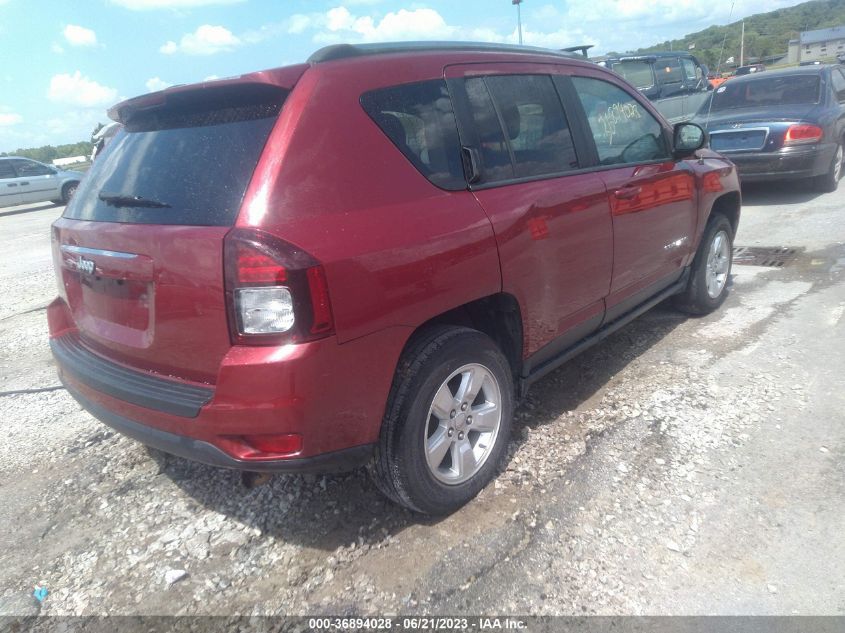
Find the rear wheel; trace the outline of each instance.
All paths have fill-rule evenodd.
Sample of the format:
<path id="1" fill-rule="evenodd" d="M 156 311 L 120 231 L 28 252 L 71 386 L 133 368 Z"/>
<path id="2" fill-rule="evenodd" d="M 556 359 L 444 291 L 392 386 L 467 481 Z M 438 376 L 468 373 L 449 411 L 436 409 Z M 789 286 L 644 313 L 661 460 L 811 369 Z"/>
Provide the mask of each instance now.
<path id="1" fill-rule="evenodd" d="M 459 327 L 439 326 L 420 333 L 404 352 L 395 376 L 378 446 L 369 470 L 374 482 L 389 498 L 413 510 L 428 514 L 441 515 L 454 511 L 472 499 L 491 480 L 506 452 L 510 435 L 514 391 L 511 371 L 506 359 L 492 340 L 478 331 Z"/>
<path id="2" fill-rule="evenodd" d="M 68 204 L 75 193 L 78 187 L 79 182 L 69 182 L 64 185 L 62 189 L 62 201 L 64 204 Z"/>
<path id="3" fill-rule="evenodd" d="M 832 192 L 837 189 L 842 173 L 843 160 L 845 157 L 842 142 L 837 147 L 833 158 L 827 173 L 818 176 L 815 181 L 817 189 L 823 192 Z"/>
<path id="4" fill-rule="evenodd" d="M 733 238 L 733 229 L 730 222 L 724 215 L 716 214 L 711 216 L 706 227 L 691 267 L 687 288 L 675 298 L 675 305 L 681 310 L 690 314 L 701 315 L 709 313 L 718 308 L 726 298 L 732 262 Z"/>

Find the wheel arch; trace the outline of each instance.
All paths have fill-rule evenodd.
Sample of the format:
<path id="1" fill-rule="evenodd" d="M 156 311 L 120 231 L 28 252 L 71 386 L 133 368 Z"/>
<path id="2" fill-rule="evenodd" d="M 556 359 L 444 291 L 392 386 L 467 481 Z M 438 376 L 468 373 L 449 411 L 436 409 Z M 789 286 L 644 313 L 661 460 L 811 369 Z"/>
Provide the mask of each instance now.
<path id="1" fill-rule="evenodd" d="M 463 304 L 431 318 L 418 326 L 411 335 L 405 345 L 403 351 L 409 347 L 419 333 L 434 325 L 451 325 L 468 327 L 484 333 L 492 339 L 506 357 L 513 373 L 515 382 L 519 377 L 522 365 L 523 343 L 523 331 L 521 310 L 517 298 L 510 294 L 501 292 Z"/>
<path id="2" fill-rule="evenodd" d="M 741 196 L 739 191 L 729 191 L 714 200 L 711 209 L 708 220 L 715 214 L 719 214 L 725 216 L 730 222 L 734 235 L 736 235 L 741 211 Z"/>

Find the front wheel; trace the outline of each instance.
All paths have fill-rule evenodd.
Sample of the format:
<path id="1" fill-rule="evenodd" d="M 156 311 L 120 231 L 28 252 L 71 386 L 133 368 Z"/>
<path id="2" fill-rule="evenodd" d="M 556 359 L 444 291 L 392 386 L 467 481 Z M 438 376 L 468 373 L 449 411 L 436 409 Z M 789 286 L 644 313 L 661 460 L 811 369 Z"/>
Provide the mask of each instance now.
<path id="1" fill-rule="evenodd" d="M 475 497 L 494 475 L 507 450 L 514 404 L 514 388 L 510 366 L 501 351 L 489 337 L 477 331 L 462 327 L 438 326 L 418 334 L 403 354 L 395 377 L 375 457 L 370 466 L 370 473 L 378 488 L 390 498 L 410 509 L 427 514 L 442 515 L 454 511 Z"/>
<path id="2" fill-rule="evenodd" d="M 708 314 L 718 308 L 725 301 L 732 263 L 733 237 L 733 228 L 729 220 L 724 215 L 715 214 L 709 220 L 690 269 L 690 277 L 686 289 L 674 299 L 676 307 L 689 314 L 700 315 Z"/>

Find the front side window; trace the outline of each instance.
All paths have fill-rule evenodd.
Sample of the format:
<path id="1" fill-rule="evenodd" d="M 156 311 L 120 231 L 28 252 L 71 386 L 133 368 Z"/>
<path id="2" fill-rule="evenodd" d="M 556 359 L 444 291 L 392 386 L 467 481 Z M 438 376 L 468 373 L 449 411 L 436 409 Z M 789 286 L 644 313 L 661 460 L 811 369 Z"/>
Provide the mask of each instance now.
<path id="1" fill-rule="evenodd" d="M 631 95 L 617 86 L 605 81 L 586 77 L 574 77 L 572 81 L 585 112 L 595 142 L 600 164 L 605 165 L 624 164 L 669 159 L 670 155 L 660 123 Z"/>
<path id="2" fill-rule="evenodd" d="M 380 89 L 365 93 L 360 100 L 365 111 L 412 164 L 428 179 L 434 184 L 445 189 L 457 190 L 466 188 L 456 122 L 446 84 L 442 79 Z"/>
<path id="3" fill-rule="evenodd" d="M 681 61 L 685 78 L 689 81 L 695 81 L 700 78 L 700 70 L 698 66 L 690 59 L 682 59 Z"/>
<path id="4" fill-rule="evenodd" d="M 18 160 L 12 161 L 19 177 L 24 177 L 48 175 L 55 173 L 50 168 L 34 161 L 20 159 L 22 160 Z"/>

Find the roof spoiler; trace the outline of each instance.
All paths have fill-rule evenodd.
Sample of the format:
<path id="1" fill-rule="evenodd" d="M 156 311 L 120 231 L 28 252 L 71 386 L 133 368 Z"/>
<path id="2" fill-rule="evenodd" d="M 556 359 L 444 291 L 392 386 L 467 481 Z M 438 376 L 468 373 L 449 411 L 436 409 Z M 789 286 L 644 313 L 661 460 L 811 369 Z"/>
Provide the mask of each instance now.
<path id="1" fill-rule="evenodd" d="M 177 106 L 190 101 L 205 101 L 211 104 L 217 101 L 228 101 L 240 93 L 242 98 L 256 98 L 264 95 L 269 97 L 274 93 L 282 94 L 288 92 L 309 67 L 306 63 L 227 78 L 211 80 L 198 83 L 173 86 L 163 90 L 142 95 L 122 101 L 109 108 L 108 115 L 112 120 L 126 125 L 131 118 L 139 113 L 146 112 L 171 105 Z"/>

